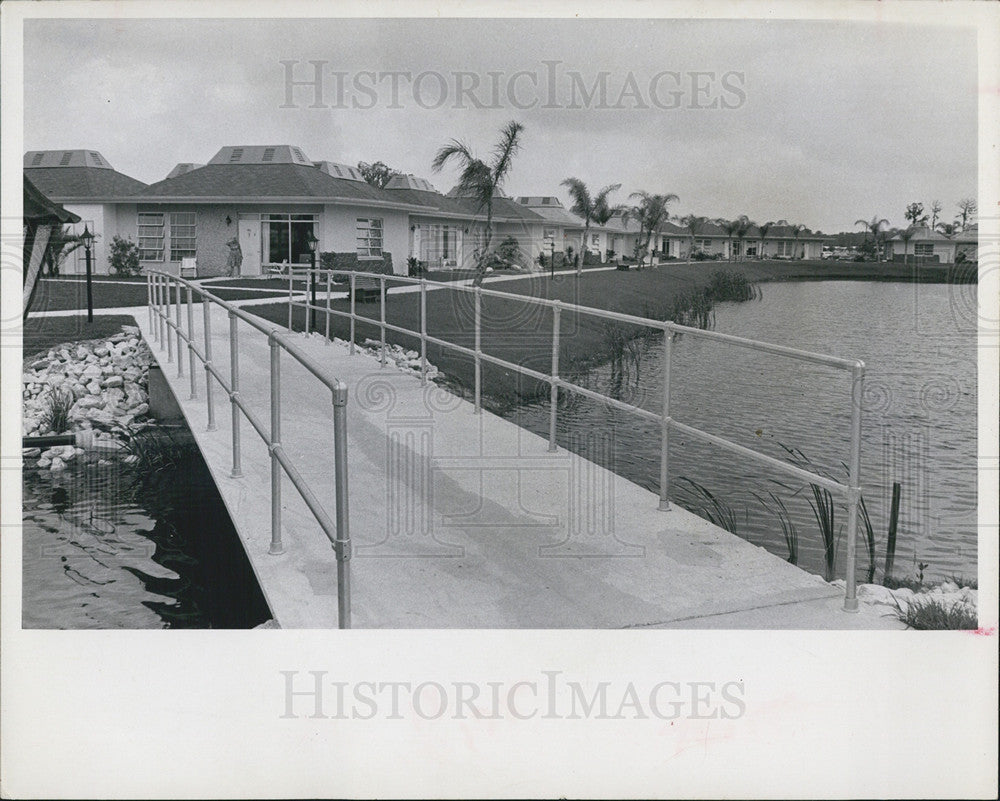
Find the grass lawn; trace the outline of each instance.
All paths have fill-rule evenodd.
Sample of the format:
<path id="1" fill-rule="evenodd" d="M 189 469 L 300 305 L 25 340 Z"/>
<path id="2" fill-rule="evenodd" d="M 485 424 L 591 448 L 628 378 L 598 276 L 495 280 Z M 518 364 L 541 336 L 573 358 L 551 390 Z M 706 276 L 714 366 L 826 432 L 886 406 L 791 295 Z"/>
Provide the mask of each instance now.
<path id="1" fill-rule="evenodd" d="M 817 280 L 868 280 L 925 281 L 949 277 L 954 268 L 928 267 L 845 263 L 769 261 L 669 263 L 655 269 L 588 272 L 579 280 L 573 275 L 558 275 L 552 280 L 545 273 L 526 280 L 488 282 L 484 287 L 519 295 L 550 299 L 654 318 L 678 296 L 706 286 L 713 271 L 741 272 L 754 281 Z M 551 359 L 552 316 L 550 310 L 512 299 L 484 297 L 482 303 L 482 351 L 520 365 L 548 372 Z M 564 375 L 607 360 L 609 353 L 604 319 L 562 312 L 560 364 Z M 440 289 L 427 293 L 428 334 L 467 347 L 474 346 L 472 294 L 454 289 Z M 494 399 L 507 403 L 548 388 L 515 372 L 483 362 L 483 382 Z M 471 358 L 434 344 L 428 344 L 428 359 L 452 378 L 468 388 L 474 383 L 474 365 Z M 386 322 L 419 331 L 420 318 L 419 293 L 396 294 L 390 289 L 387 294 Z M 287 304 L 278 302 L 251 308 L 251 312 L 283 326 L 287 324 Z M 419 337 L 388 331 L 387 340 L 418 351 Z M 379 339 L 378 326 L 358 321 L 357 340 Z M 346 339 L 349 334 L 349 320 L 331 316 L 331 334 Z M 377 321 L 379 314 L 379 302 L 357 303 L 358 314 Z M 293 321 L 295 330 L 304 330 L 305 310 L 296 308 Z M 344 311 L 349 310 L 348 300 L 334 300 L 330 307 Z M 317 312 L 317 330 L 324 331 L 325 314 Z M 954 277 L 967 279 L 969 274 L 956 270 Z"/>
<path id="2" fill-rule="evenodd" d="M 24 323 L 22 352 L 25 357 L 33 356 L 40 352 L 46 352 L 53 347 L 63 343 L 84 340 L 106 338 L 120 332 L 122 325 L 136 325 L 136 321 L 133 317 L 125 315 L 95 315 L 92 323 L 87 323 L 85 315 L 77 317 L 31 317 Z"/>
<path id="3" fill-rule="evenodd" d="M 86 309 L 86 282 L 75 280 L 43 281 L 39 283 L 31 309 L 32 313 L 48 311 L 76 309 Z M 106 281 L 96 281 L 92 283 L 93 305 L 94 309 L 140 306 L 145 306 L 147 301 L 146 279 L 143 277 L 140 282 L 114 283 Z M 223 300 L 234 300 L 275 297 L 274 293 L 258 292 L 246 289 L 209 288 Z"/>

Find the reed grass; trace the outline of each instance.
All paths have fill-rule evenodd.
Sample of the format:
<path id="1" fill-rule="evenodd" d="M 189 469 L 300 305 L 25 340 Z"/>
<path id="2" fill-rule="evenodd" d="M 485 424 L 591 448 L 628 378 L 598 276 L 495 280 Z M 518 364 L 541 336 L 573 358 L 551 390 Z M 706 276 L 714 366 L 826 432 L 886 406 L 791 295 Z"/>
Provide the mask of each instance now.
<path id="1" fill-rule="evenodd" d="M 739 527 L 735 510 L 727 503 L 713 494 L 701 484 L 685 477 L 679 477 L 678 481 L 689 485 L 690 489 L 682 486 L 692 497 L 700 515 L 715 525 L 739 536 Z"/>
<path id="2" fill-rule="evenodd" d="M 63 389 L 51 389 L 45 398 L 45 405 L 40 416 L 40 423 L 53 433 L 59 434 L 71 430 L 71 424 L 69 415 L 75 400 L 73 393 Z"/>
<path id="3" fill-rule="evenodd" d="M 768 493 L 774 506 L 773 508 L 762 496 L 755 492 L 752 493 L 765 509 L 776 515 L 780 524 L 789 554 L 787 560 L 794 565 L 798 565 L 798 532 L 784 502 L 774 492 L 770 491 Z"/>
<path id="4" fill-rule="evenodd" d="M 974 608 L 962 602 L 948 602 L 934 598 L 923 598 L 918 596 L 909 600 L 904 609 L 897 600 L 895 613 L 898 619 L 909 627 L 918 630 L 974 630 L 978 628 L 978 615 Z"/>

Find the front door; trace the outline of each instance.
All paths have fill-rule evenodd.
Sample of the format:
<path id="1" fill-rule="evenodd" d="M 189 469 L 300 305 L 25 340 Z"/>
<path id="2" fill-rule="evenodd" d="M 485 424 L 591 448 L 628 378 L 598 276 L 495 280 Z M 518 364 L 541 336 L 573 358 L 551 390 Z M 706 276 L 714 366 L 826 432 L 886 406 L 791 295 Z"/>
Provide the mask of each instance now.
<path id="1" fill-rule="evenodd" d="M 261 251 L 260 240 L 261 226 L 259 215 L 241 215 L 238 222 L 239 243 L 242 253 L 242 259 L 241 274 L 255 276 L 261 274 Z"/>

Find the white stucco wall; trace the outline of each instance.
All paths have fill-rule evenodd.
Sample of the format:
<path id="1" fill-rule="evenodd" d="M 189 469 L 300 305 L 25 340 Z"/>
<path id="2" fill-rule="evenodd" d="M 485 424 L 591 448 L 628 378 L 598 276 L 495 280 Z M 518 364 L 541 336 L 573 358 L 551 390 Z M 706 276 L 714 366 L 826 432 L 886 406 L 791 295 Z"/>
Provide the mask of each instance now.
<path id="1" fill-rule="evenodd" d="M 320 240 L 320 251 L 345 253 L 357 251 L 357 218 L 381 218 L 383 225 L 383 251 L 392 254 L 393 271 L 397 274 L 407 274 L 407 259 L 409 255 L 409 216 L 408 212 L 370 207 L 334 205 L 327 204 L 324 208 L 318 236 Z"/>

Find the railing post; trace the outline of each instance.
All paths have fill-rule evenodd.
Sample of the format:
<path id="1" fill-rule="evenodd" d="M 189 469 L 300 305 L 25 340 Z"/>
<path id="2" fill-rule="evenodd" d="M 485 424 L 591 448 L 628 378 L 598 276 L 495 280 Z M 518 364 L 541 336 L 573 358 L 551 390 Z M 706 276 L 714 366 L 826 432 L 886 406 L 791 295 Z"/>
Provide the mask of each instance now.
<path id="1" fill-rule="evenodd" d="M 178 279 L 174 307 L 175 332 L 176 338 L 177 364 L 177 378 L 183 377 L 184 371 L 184 361 L 181 344 L 182 340 L 181 327 L 181 293 L 182 285 Z"/>
<path id="2" fill-rule="evenodd" d="M 548 452 L 557 452 L 556 436 L 557 418 L 557 409 L 559 393 L 558 383 L 559 375 L 559 350 L 560 328 L 560 315 L 561 311 L 560 302 L 556 301 L 553 307 L 553 324 L 550 403 L 549 438 Z"/>
<path id="3" fill-rule="evenodd" d="M 288 306 L 288 320 L 287 329 L 290 334 L 293 329 L 293 271 L 291 266 L 289 265 L 288 271 L 289 283 Z"/>
<path id="4" fill-rule="evenodd" d="M 230 363 L 231 385 L 232 442 L 233 464 L 231 476 L 235 478 L 242 476 L 241 465 L 240 432 L 240 410 L 238 405 L 239 395 L 239 358 L 237 320 L 236 315 L 230 310 L 229 318 Z"/>
<path id="5" fill-rule="evenodd" d="M 325 336 L 324 345 L 330 345 L 330 329 L 331 307 L 331 274 L 328 270 L 326 273 L 326 298 L 325 321 Z"/>
<path id="6" fill-rule="evenodd" d="M 173 331 L 170 322 L 171 298 L 171 282 L 169 276 L 165 276 L 165 291 L 164 313 L 167 341 L 167 359 L 168 363 L 172 363 L 173 359 Z"/>
<path id="7" fill-rule="evenodd" d="M 160 349 L 162 351 L 164 347 L 165 331 L 165 327 L 163 311 L 163 300 L 164 276 L 159 275 L 158 280 L 157 309 Z"/>
<path id="8" fill-rule="evenodd" d="M 151 335 L 154 335 L 153 328 L 154 319 L 153 312 L 153 301 L 152 286 L 153 278 L 151 274 L 147 273 L 147 297 L 148 317 L 148 321 Z"/>
<path id="9" fill-rule="evenodd" d="M 154 341 L 160 342 L 159 329 L 159 276 L 155 274 L 151 274 L 152 284 L 152 291 L 151 306 L 154 312 L 151 318 L 151 334 Z"/>
<path id="10" fill-rule="evenodd" d="M 190 399 L 197 399 L 196 378 L 196 359 L 194 345 L 193 301 L 193 291 L 189 284 L 186 288 L 187 312 L 187 327 L 189 362 L 190 386 Z"/>
<path id="11" fill-rule="evenodd" d="M 204 324 L 205 354 L 205 390 L 208 421 L 206 430 L 213 431 L 217 429 L 215 415 L 212 382 L 213 376 L 211 371 L 213 367 L 211 336 L 211 304 L 207 296 L 203 296 L 202 300 Z"/>
<path id="12" fill-rule="evenodd" d="M 334 416 L 334 437 L 336 516 L 337 537 L 334 546 L 337 560 L 338 604 L 338 627 L 346 629 L 351 627 L 350 560 L 352 555 L 349 526 L 346 405 L 348 398 L 347 385 L 340 382 L 333 392 Z"/>
<path id="13" fill-rule="evenodd" d="M 425 385 L 427 378 L 427 310 L 426 305 L 427 293 L 426 278 L 420 278 L 420 329 L 421 351 L 421 383 Z"/>
<path id="14" fill-rule="evenodd" d="M 269 446 L 271 469 L 271 539 L 268 553 L 273 556 L 284 553 L 281 535 L 281 465 L 275 450 L 281 447 L 280 416 L 281 397 L 280 374 L 280 361 L 281 347 L 275 335 L 277 331 L 272 331 L 269 337 L 270 355 L 270 439 Z"/>
<path id="15" fill-rule="evenodd" d="M 668 322 L 664 326 L 663 396 L 663 403 L 661 425 L 661 444 L 659 510 L 664 511 L 670 511 L 669 492 L 670 487 L 669 474 L 669 431 L 672 420 L 670 410 L 672 347 L 674 335 L 672 323 Z"/>
<path id="16" fill-rule="evenodd" d="M 385 297 L 386 293 L 385 276 L 380 274 L 380 342 L 380 359 L 382 368 L 386 367 L 386 331 L 385 327 L 386 319 L 386 312 Z"/>
<path id="17" fill-rule="evenodd" d="M 845 575 L 845 593 L 844 610 L 848 612 L 857 612 L 859 608 L 856 591 L 857 534 L 859 509 L 861 493 L 860 484 L 861 438 L 862 411 L 865 365 L 863 361 L 858 360 L 852 368 L 852 404 L 848 504 L 847 552 Z"/>
<path id="18" fill-rule="evenodd" d="M 481 286 L 476 286 L 474 290 L 474 349 L 475 353 L 474 362 L 474 413 L 477 414 L 481 413 L 481 319 Z"/>
<path id="19" fill-rule="evenodd" d="M 350 272 L 350 296 L 349 300 L 350 310 L 350 355 L 355 355 L 355 324 L 356 320 L 355 313 L 355 301 L 356 273 Z"/>

